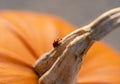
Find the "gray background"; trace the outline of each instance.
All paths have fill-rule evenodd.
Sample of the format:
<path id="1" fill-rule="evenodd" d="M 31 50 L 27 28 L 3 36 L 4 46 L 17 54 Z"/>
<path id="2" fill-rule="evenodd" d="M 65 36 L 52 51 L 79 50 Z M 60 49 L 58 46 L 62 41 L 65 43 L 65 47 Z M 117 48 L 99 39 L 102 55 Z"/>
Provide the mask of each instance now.
<path id="1" fill-rule="evenodd" d="M 27 10 L 37 12 L 48 13 L 54 15 L 60 16 L 60 17 L 65 19 L 66 20 L 79 27 L 83 26 L 89 23 L 93 20 L 98 16 L 108 10 L 113 8 L 118 7 L 120 6 L 120 0 L 0 0 L 0 10 L 8 9 L 21 10 Z M 120 51 L 120 28 L 117 29 L 105 37 L 103 40 L 110 44 L 113 47 L 119 51 Z"/>

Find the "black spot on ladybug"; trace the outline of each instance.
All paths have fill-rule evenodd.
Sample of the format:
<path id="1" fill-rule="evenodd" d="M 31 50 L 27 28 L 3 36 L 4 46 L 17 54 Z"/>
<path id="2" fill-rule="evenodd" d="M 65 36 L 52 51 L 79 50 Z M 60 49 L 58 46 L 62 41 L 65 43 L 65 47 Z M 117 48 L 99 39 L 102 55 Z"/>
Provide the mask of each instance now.
<path id="1" fill-rule="evenodd" d="M 58 45 L 59 47 L 61 43 L 60 40 L 62 39 L 58 38 L 60 39 L 54 40 L 53 45 L 54 48 L 58 47 Z"/>

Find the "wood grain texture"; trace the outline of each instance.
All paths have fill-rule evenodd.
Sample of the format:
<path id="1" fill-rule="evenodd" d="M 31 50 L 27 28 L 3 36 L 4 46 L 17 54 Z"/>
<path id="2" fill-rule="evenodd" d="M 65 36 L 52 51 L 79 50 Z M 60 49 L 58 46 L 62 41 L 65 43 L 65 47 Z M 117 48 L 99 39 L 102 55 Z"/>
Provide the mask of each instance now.
<path id="1" fill-rule="evenodd" d="M 39 80 L 39 84 L 41 84 L 41 82 L 45 84 L 74 84 L 75 82 L 76 75 L 77 75 L 81 66 L 82 60 L 84 56 L 88 50 L 94 42 L 99 40 L 109 33 L 111 31 L 119 26 L 120 26 L 120 8 L 116 8 L 116 9 L 111 10 L 107 12 L 102 15 L 86 26 L 76 30 L 71 33 L 61 40 L 61 44 L 59 47 L 55 48 L 46 54 L 35 63 L 34 67 L 35 71 L 39 74 L 40 78 Z M 64 73 L 63 71 L 64 68 Z M 71 65 L 72 63 L 72 67 Z"/>

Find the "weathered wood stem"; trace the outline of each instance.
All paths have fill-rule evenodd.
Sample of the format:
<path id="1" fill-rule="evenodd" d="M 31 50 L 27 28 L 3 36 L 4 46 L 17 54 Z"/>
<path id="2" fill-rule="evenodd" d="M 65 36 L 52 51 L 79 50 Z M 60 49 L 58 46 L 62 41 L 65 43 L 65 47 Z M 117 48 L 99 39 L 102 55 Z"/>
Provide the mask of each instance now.
<path id="1" fill-rule="evenodd" d="M 82 60 L 84 57 L 89 48 L 91 47 L 94 42 L 101 39 L 102 38 L 111 31 L 119 26 L 120 26 L 120 8 L 115 8 L 103 14 L 92 22 L 86 26 L 85 26 L 74 31 L 61 40 L 60 41 L 60 46 L 57 47 L 53 49 L 49 52 L 45 54 L 41 57 L 43 58 L 39 58 L 34 65 L 34 69 L 38 74 L 40 78 L 39 79 L 39 84 L 74 84 L 77 82 L 75 78 L 77 77 L 77 74 L 82 64 Z"/>

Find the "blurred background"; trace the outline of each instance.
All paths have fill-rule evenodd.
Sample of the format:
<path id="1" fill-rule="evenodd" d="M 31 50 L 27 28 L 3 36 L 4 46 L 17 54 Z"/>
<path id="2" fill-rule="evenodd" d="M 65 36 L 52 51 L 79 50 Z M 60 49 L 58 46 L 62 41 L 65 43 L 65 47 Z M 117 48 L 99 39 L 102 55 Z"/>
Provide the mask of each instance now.
<path id="1" fill-rule="evenodd" d="M 69 22 L 78 27 L 81 27 L 88 24 L 97 17 L 103 13 L 113 8 L 120 7 L 120 0 L 0 0 L 0 10 L 25 10 L 29 11 L 40 12 L 55 15 L 60 17 L 64 19 Z M 120 51 L 120 27 L 105 37 L 103 40 L 119 51 Z"/>

